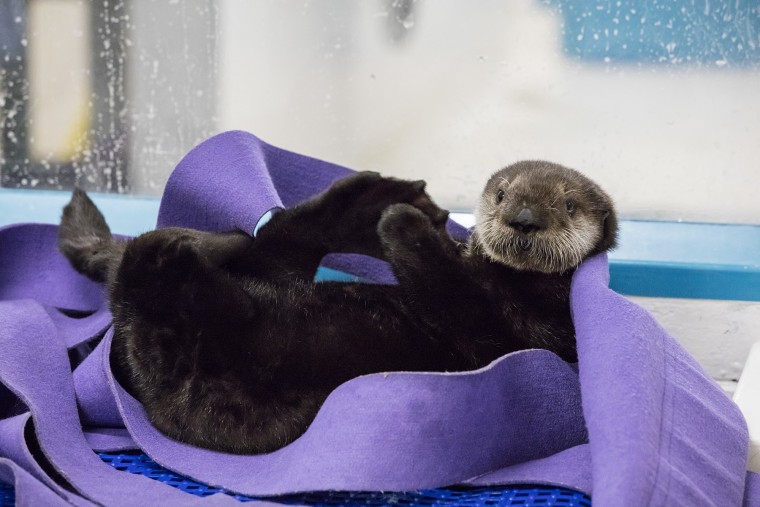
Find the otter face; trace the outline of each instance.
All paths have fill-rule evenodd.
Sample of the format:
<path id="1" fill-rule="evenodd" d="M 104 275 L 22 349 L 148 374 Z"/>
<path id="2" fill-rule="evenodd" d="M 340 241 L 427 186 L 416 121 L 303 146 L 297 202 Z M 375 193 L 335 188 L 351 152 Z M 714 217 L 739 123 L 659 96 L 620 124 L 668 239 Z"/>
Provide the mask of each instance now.
<path id="1" fill-rule="evenodd" d="M 495 173 L 489 180 L 481 197 L 476 216 L 476 244 L 493 260 L 517 269 L 550 273 L 559 273 L 576 268 L 586 257 L 613 248 L 616 244 L 617 222 L 612 201 L 600 187 L 577 171 L 553 163 L 538 161 L 524 161 L 509 166 Z"/>

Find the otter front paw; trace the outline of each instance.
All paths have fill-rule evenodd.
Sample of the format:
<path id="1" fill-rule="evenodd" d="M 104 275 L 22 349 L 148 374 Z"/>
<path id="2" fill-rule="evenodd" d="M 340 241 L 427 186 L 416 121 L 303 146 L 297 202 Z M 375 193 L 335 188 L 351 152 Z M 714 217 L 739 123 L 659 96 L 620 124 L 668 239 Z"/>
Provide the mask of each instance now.
<path id="1" fill-rule="evenodd" d="M 387 208 L 383 213 L 377 229 L 381 242 L 385 248 L 392 251 L 400 248 L 419 247 L 423 241 L 439 234 L 434 230 L 434 225 L 430 218 L 420 210 L 409 204 L 395 204 Z"/>
<path id="2" fill-rule="evenodd" d="M 444 226 L 448 217 L 448 212 L 439 208 L 425 191 L 426 183 L 422 180 L 412 181 L 386 177 L 374 172 L 359 172 L 336 182 L 325 194 L 315 200 L 314 204 L 321 207 L 326 206 L 332 213 L 339 212 L 346 219 L 350 220 L 360 218 L 366 219 L 366 224 L 374 230 L 382 213 L 388 206 L 399 203 L 408 203 L 424 212 L 435 225 Z"/>
<path id="3" fill-rule="evenodd" d="M 352 174 L 333 183 L 323 196 L 326 198 L 351 200 L 383 179 L 380 173 L 372 171 L 360 171 Z"/>
<path id="4" fill-rule="evenodd" d="M 383 257 L 383 251 L 377 235 L 377 226 L 383 213 L 389 206 L 404 203 L 416 209 L 439 229 L 444 230 L 448 216 L 448 212 L 438 207 L 425 191 L 425 181 L 411 181 L 383 177 L 376 173 L 365 172 L 352 175 L 335 183 L 328 191 L 305 205 L 300 216 L 301 224 L 312 230 L 325 231 L 328 250 L 361 253 L 379 257 Z"/>

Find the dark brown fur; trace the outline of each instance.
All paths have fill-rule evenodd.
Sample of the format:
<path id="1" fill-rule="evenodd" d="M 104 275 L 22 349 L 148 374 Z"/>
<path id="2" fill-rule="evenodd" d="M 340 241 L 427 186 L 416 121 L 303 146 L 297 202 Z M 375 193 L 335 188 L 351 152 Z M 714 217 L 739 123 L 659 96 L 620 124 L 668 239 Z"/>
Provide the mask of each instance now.
<path id="1" fill-rule="evenodd" d="M 202 447 L 236 453 L 266 453 L 287 444 L 304 432 L 327 395 L 341 383 L 363 374 L 388 371 L 457 371 L 482 367 L 505 353 L 532 347 L 548 348 L 570 362 L 576 360 L 573 329 L 568 306 L 570 276 L 581 259 L 614 245 L 616 225 L 610 199 L 589 180 L 563 167 L 540 162 L 512 166 L 494 175 L 484 191 L 478 228 L 469 244 L 455 243 L 444 230 L 447 213 L 439 209 L 424 192 L 424 183 L 383 178 L 373 173 L 360 173 L 339 182 L 322 195 L 276 215 L 259 232 L 255 240 L 242 233 L 215 234 L 186 229 L 165 229 L 146 233 L 124 244 L 113 240 L 102 216 L 83 192 L 76 192 L 64 213 L 60 236 L 60 247 L 76 268 L 94 279 L 108 280 L 115 331 L 111 358 L 118 378 L 142 403 L 155 426 L 173 438 Z M 524 268 L 517 257 L 514 266 L 505 264 L 507 257 L 482 228 L 514 229 L 509 223 L 522 208 L 511 206 L 518 193 L 493 205 L 502 178 L 522 174 L 537 185 L 584 187 L 573 213 L 558 207 L 545 217 L 548 230 L 532 230 L 528 224 L 514 241 L 531 242 L 541 235 L 580 223 L 600 230 L 597 241 L 572 264 L 550 274 Z M 398 286 L 312 281 L 320 260 L 329 252 L 356 252 L 388 259 L 399 282 Z M 536 203 L 556 193 L 536 191 Z M 518 254 L 530 255 L 530 247 Z"/>

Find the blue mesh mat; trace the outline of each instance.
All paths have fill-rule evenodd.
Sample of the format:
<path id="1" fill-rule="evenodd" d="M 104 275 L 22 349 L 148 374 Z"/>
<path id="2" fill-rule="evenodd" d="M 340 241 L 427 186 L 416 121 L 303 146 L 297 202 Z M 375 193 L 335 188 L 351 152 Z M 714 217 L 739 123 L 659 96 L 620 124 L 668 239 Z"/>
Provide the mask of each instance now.
<path id="1" fill-rule="evenodd" d="M 0 483 L 0 507 L 11 507 L 15 505 L 15 497 L 14 490 L 13 486 L 4 483 Z"/>
<path id="2" fill-rule="evenodd" d="M 583 493 L 563 488 L 530 485 L 488 488 L 447 488 L 407 492 L 388 493 L 372 492 L 320 492 L 281 496 L 267 499 L 287 505 L 336 506 L 382 506 L 386 505 L 423 506 L 503 507 L 510 506 L 533 507 L 591 507 L 590 498 Z M 221 489 L 208 486 L 178 475 L 160 466 L 143 453 L 99 453 L 100 458 L 118 470 L 147 476 L 198 496 L 207 496 L 225 491 Z M 256 498 L 226 493 L 243 502 L 255 500 Z"/>
<path id="3" fill-rule="evenodd" d="M 404 505 L 409 507 L 420 506 L 506 507 L 510 506 L 533 507 L 591 507 L 591 499 L 583 493 L 563 488 L 527 485 L 519 486 L 484 488 L 446 488 L 408 492 L 385 493 L 375 492 L 322 492 L 282 496 L 268 499 L 287 505 L 303 505 L 331 507 Z M 141 475 L 163 482 L 191 494 L 199 496 L 207 496 L 225 491 L 218 488 L 211 487 L 180 476 L 160 466 L 143 453 L 99 453 L 101 459 L 119 470 Z M 15 503 L 14 487 L 0 482 L 0 507 L 13 507 Z M 226 493 L 243 502 L 255 500 L 256 498 Z"/>

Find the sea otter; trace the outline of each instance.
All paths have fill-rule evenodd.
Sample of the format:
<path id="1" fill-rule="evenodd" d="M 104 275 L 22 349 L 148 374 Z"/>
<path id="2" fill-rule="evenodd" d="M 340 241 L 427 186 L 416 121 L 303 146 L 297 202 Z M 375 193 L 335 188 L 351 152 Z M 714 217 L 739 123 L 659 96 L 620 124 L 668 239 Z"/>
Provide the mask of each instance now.
<path id="1" fill-rule="evenodd" d="M 340 384 L 359 375 L 390 371 L 460 371 L 478 368 L 509 352 L 529 348 L 546 348 L 568 361 L 576 361 L 574 333 L 569 308 L 569 291 L 572 272 L 587 257 L 615 246 L 617 227 L 612 201 L 596 184 L 574 170 L 546 162 L 529 161 L 508 166 L 491 176 L 481 197 L 474 231 L 468 243 L 455 242 L 445 231 L 448 213 L 437 206 L 425 192 L 425 183 L 393 179 L 366 172 L 348 176 L 317 197 L 276 214 L 253 238 L 243 233 L 212 233 L 176 228 L 158 229 L 125 242 L 114 239 L 103 217 L 85 193 L 77 189 L 63 212 L 58 246 L 78 271 L 107 283 L 114 326 L 111 362 L 118 380 L 142 403 L 155 427 L 175 439 L 209 449 L 237 453 L 266 453 L 288 444 L 305 431 L 328 394 Z M 356 252 L 388 260 L 399 284 L 313 282 L 320 260 L 330 252 Z"/>

